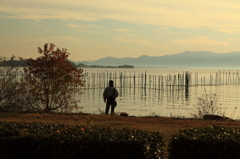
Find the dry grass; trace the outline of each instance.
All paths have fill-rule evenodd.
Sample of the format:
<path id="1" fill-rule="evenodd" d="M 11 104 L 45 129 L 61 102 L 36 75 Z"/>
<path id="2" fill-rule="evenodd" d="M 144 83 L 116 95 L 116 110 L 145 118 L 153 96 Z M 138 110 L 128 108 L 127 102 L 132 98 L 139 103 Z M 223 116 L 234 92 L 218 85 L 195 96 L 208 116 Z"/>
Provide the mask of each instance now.
<path id="1" fill-rule="evenodd" d="M 44 114 L 30 113 L 24 114 L 14 113 L 0 112 L 0 122 L 36 122 L 51 123 L 62 124 L 77 125 L 108 126 L 114 128 L 122 128 L 126 127 L 130 128 L 153 131 L 158 131 L 162 132 L 164 136 L 164 140 L 166 144 L 170 141 L 172 135 L 176 134 L 179 129 L 183 129 L 195 127 L 214 125 L 215 126 L 223 126 L 240 127 L 240 122 L 236 121 L 222 121 L 208 120 L 186 119 L 182 119 L 159 117 L 134 117 L 112 116 L 101 115 L 81 114 Z M 167 148 L 166 150 L 166 156 L 167 154 Z"/>

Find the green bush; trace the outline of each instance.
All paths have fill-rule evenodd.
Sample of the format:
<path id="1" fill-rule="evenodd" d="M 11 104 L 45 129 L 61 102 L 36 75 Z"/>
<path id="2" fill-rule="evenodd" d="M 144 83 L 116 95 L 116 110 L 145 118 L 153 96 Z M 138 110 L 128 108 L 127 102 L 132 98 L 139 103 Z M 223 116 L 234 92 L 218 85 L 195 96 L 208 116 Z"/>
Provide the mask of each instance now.
<path id="1" fill-rule="evenodd" d="M 114 158 L 119 159 L 126 159 L 131 158 L 146 159 L 163 158 L 163 148 L 164 146 L 162 134 L 159 132 L 152 132 L 139 130 L 121 129 L 114 129 L 102 127 L 94 127 L 72 126 L 60 124 L 26 123 L 10 123 L 2 122 L 0 125 L 0 156 L 4 158 L 55 158 L 72 158 L 91 159 L 95 158 L 100 159 L 110 159 Z"/>
<path id="2" fill-rule="evenodd" d="M 169 144 L 169 159 L 225 159 L 229 159 L 240 158 L 240 128 L 223 127 L 211 126 L 195 128 L 184 130 L 180 130 L 177 135 L 173 135 L 171 140 Z"/>

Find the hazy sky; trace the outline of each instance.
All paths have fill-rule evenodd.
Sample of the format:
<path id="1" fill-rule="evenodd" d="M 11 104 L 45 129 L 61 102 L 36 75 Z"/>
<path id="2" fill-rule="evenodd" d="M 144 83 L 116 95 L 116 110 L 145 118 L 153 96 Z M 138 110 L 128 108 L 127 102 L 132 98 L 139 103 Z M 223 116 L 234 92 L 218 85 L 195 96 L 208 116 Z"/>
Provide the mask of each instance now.
<path id="1" fill-rule="evenodd" d="M 176 54 L 185 51 L 210 51 L 220 53 L 225 53 L 235 51 L 240 51 L 240 0 L 138 0 L 0 0 L 0 40 L 1 56 L 5 56 L 10 57 L 11 55 L 20 56 L 26 58 L 30 57 L 35 58 L 41 55 L 37 51 L 38 46 L 42 47 L 46 43 L 53 43 L 60 48 L 67 48 L 71 54 L 69 59 L 76 61 L 91 60 L 95 60 L 104 57 L 111 56 L 119 58 L 126 57 L 138 57 L 142 55 L 157 56 L 162 56 L 168 54 Z"/>

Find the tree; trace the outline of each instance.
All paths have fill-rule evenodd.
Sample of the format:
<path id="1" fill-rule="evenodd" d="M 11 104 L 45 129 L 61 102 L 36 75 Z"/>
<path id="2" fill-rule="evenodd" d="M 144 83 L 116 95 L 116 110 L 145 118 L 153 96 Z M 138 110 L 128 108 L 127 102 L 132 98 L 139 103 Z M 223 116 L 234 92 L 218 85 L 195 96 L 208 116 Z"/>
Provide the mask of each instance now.
<path id="1" fill-rule="evenodd" d="M 84 85 L 83 74 L 83 70 L 73 66 L 67 58 L 71 54 L 67 52 L 67 49 L 58 49 L 54 50 L 55 46 L 52 42 L 48 48 L 48 44 L 44 44 L 44 49 L 38 48 L 38 52 L 43 55 L 35 59 L 30 58 L 28 59 L 21 59 L 26 62 L 28 66 L 24 67 L 25 78 L 24 76 L 25 81 L 29 83 L 30 87 L 29 88 L 29 92 L 36 98 L 37 102 L 37 108 L 45 112 L 49 112 L 51 111 L 60 109 L 65 110 L 78 109 L 77 100 L 76 95 L 80 94 L 79 88 Z"/>

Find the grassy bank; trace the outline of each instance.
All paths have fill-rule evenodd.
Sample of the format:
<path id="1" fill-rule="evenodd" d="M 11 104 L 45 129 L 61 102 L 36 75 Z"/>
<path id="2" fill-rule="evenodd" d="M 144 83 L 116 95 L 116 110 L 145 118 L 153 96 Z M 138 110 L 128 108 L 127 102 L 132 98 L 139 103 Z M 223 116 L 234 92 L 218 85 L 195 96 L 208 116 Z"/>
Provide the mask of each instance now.
<path id="1" fill-rule="evenodd" d="M 105 126 L 115 128 L 122 128 L 126 127 L 136 129 L 146 130 L 153 131 L 161 131 L 164 135 L 164 140 L 167 145 L 170 140 L 172 135 L 177 133 L 179 129 L 183 129 L 195 127 L 205 126 L 212 125 L 219 126 L 223 126 L 240 127 L 240 122 L 236 121 L 224 121 L 208 120 L 186 119 L 181 118 L 181 119 L 176 118 L 154 117 L 134 117 L 112 116 L 101 115 L 81 114 L 49 114 L 27 113 L 18 113 L 0 112 L 0 122 L 31 122 L 54 123 L 58 124 L 81 125 L 90 125 Z M 167 157 L 167 147 L 165 153 Z"/>

